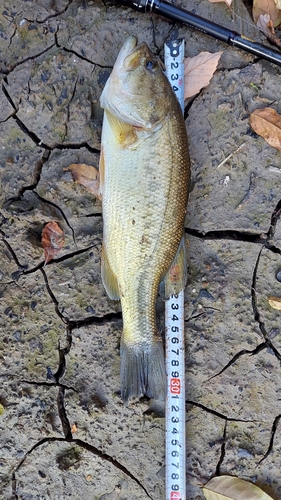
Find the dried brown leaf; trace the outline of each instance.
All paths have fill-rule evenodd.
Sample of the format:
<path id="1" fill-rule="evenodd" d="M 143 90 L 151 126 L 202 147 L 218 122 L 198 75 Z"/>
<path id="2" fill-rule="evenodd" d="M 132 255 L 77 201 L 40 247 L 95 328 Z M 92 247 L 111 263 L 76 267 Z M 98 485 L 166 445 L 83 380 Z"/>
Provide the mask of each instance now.
<path id="1" fill-rule="evenodd" d="M 272 22 L 274 27 L 276 27 L 280 25 L 281 21 L 281 12 L 280 7 L 277 7 L 275 0 L 254 0 L 253 4 L 252 15 L 253 13 L 253 18 L 256 24 L 258 23 L 260 16 L 264 15 L 265 14 L 269 15 L 270 19 Z"/>
<path id="2" fill-rule="evenodd" d="M 250 116 L 250 124 L 252 128 L 256 133 L 264 138 L 268 144 L 277 149 L 281 151 L 281 116 L 273 108 L 268 107 L 260 109 L 256 109 Z"/>
<path id="3" fill-rule="evenodd" d="M 228 7 L 230 7 L 232 2 L 232 0 L 208 0 L 212 3 L 222 2 L 226 3 Z"/>
<path id="4" fill-rule="evenodd" d="M 51 221 L 45 225 L 42 231 L 41 236 L 41 241 L 44 251 L 45 265 L 56 256 L 62 248 L 64 243 L 64 234 L 62 230 L 59 226 L 56 221 Z"/>
<path id="5" fill-rule="evenodd" d="M 72 164 L 67 168 L 63 170 L 70 171 L 74 182 L 77 182 L 82 185 L 91 193 L 98 198 L 101 199 L 101 196 L 99 190 L 100 183 L 99 178 L 99 171 L 94 167 L 89 165 L 83 164 Z"/>
<path id="6" fill-rule="evenodd" d="M 268 298 L 268 302 L 271 307 L 277 310 L 281 310 L 281 298 L 279 297 L 273 296 L 269 296 Z"/>
<path id="7" fill-rule="evenodd" d="M 202 88 L 208 85 L 217 67 L 220 57 L 223 52 L 221 51 L 216 53 L 202 52 L 197 56 L 190 58 L 186 58 L 184 61 L 185 90 L 184 95 L 185 99 L 192 96 L 197 94 Z"/>
<path id="8" fill-rule="evenodd" d="M 263 14 L 265 15 L 260 15 L 260 16 L 257 23 L 258 28 L 267 36 L 267 38 L 280 48 L 281 48 L 281 41 L 275 34 L 275 32 L 273 22 L 268 14 Z"/>
<path id="9" fill-rule="evenodd" d="M 236 477 L 226 476 L 218 476 L 210 480 L 203 489 L 203 492 L 207 500 L 273 500 L 270 496 L 263 492 L 260 488 L 253 484 L 247 481 L 240 479 Z"/>

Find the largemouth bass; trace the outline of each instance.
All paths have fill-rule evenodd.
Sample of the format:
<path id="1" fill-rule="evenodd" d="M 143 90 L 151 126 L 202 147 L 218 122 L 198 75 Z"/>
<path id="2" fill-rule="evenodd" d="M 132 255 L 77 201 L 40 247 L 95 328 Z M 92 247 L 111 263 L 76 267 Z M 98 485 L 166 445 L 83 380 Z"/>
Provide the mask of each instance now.
<path id="1" fill-rule="evenodd" d="M 109 297 L 114 300 L 121 300 L 123 327 L 120 352 L 121 356 L 121 396 L 125 404 L 133 397 L 138 398 L 145 394 L 152 399 L 164 400 L 166 395 L 166 378 L 162 340 L 156 326 L 155 306 L 160 282 L 165 280 L 166 296 L 179 292 L 185 285 L 185 242 L 183 231 L 189 181 L 189 162 L 185 124 L 180 106 L 158 60 L 144 42 L 137 45 L 137 38 L 132 36 L 127 39 L 118 56 L 111 74 L 101 95 L 100 102 L 105 111 L 103 123 L 100 169 L 103 221 L 103 241 L 101 270 L 103 283 Z M 172 265 L 174 272 L 168 273 Z"/>

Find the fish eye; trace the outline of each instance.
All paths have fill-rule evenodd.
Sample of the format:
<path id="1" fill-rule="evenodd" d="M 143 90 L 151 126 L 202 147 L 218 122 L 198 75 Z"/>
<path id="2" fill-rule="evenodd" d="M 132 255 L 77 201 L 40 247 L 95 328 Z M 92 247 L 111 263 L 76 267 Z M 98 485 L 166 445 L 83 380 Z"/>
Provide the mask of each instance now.
<path id="1" fill-rule="evenodd" d="M 153 61 L 152 60 L 148 60 L 146 63 L 146 67 L 148 70 L 152 70 L 156 67 L 156 63 Z"/>

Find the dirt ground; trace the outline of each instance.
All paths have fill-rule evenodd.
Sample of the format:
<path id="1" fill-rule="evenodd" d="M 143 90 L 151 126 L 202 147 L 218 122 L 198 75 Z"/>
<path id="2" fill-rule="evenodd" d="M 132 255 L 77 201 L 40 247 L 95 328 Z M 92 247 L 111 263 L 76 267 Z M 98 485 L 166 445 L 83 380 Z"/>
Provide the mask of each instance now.
<path id="1" fill-rule="evenodd" d="M 120 306 L 107 298 L 100 276 L 100 256 L 102 233 L 101 203 L 74 181 L 65 169 L 73 162 L 98 166 L 102 115 L 98 100 L 120 48 L 129 33 L 148 43 L 162 57 L 164 41 L 173 33 L 186 38 L 186 56 L 193 56 L 203 50 L 224 52 L 210 85 L 187 104 L 185 112 L 192 169 L 192 186 L 186 220 L 186 233 L 188 244 L 189 276 L 185 294 L 186 364 L 187 500 L 203 500 L 202 486 L 214 475 L 229 474 L 253 481 L 276 500 L 281 499 L 281 387 L 280 368 L 281 352 L 280 311 L 270 308 L 268 296 L 281 296 L 281 230 L 277 222 L 281 204 L 281 153 L 271 147 L 250 129 L 249 115 L 253 109 L 270 105 L 280 113 L 281 69 L 274 65 L 227 46 L 203 34 L 153 15 L 141 14 L 106 1 L 44 0 L 0 0 L 0 69 L 2 84 L 0 92 L 1 265 L 0 270 L 1 321 L 0 340 L 0 498 L 6 500 L 89 500 L 163 500 L 165 496 L 164 418 L 157 412 L 149 412 L 149 402 L 146 398 L 125 408 L 120 399 L 119 376 L 119 349 L 122 321 Z M 235 0 L 233 9 L 203 0 L 185 0 L 177 3 L 211 20 L 264 43 L 264 38 L 252 25 L 252 20 L 242 0 Z M 55 259 L 44 267 L 40 236 L 44 224 L 55 219 L 65 233 L 65 247 Z M 164 305 L 159 301 L 158 312 L 163 313 Z"/>

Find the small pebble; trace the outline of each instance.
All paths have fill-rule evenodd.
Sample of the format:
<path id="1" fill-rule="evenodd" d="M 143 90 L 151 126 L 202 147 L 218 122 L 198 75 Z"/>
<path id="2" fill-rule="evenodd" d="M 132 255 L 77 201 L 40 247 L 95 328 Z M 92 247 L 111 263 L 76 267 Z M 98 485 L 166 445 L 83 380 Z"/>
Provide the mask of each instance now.
<path id="1" fill-rule="evenodd" d="M 86 312 L 93 314 L 95 314 L 95 311 L 92 306 L 91 307 L 90 305 L 86 307 Z"/>
<path id="2" fill-rule="evenodd" d="M 198 298 L 201 299 L 205 299 L 213 301 L 215 301 L 215 299 L 212 294 L 205 289 L 201 289 L 199 293 L 199 294 Z"/>
<path id="3" fill-rule="evenodd" d="M 71 426 L 71 430 L 72 434 L 77 432 L 78 429 L 76 423 L 75 423 Z"/>
<path id="4" fill-rule="evenodd" d="M 278 335 L 280 334 L 280 332 L 279 328 L 272 328 L 269 333 L 268 336 L 269 339 L 273 339 L 274 338 Z"/>
<path id="5" fill-rule="evenodd" d="M 51 368 L 49 367 L 47 367 L 47 373 L 46 377 L 47 379 L 53 381 L 51 382 L 56 382 L 56 380 L 54 376 Z"/>
<path id="6" fill-rule="evenodd" d="M 277 281 L 281 282 L 281 270 L 278 270 L 276 274 L 276 279 Z"/>

